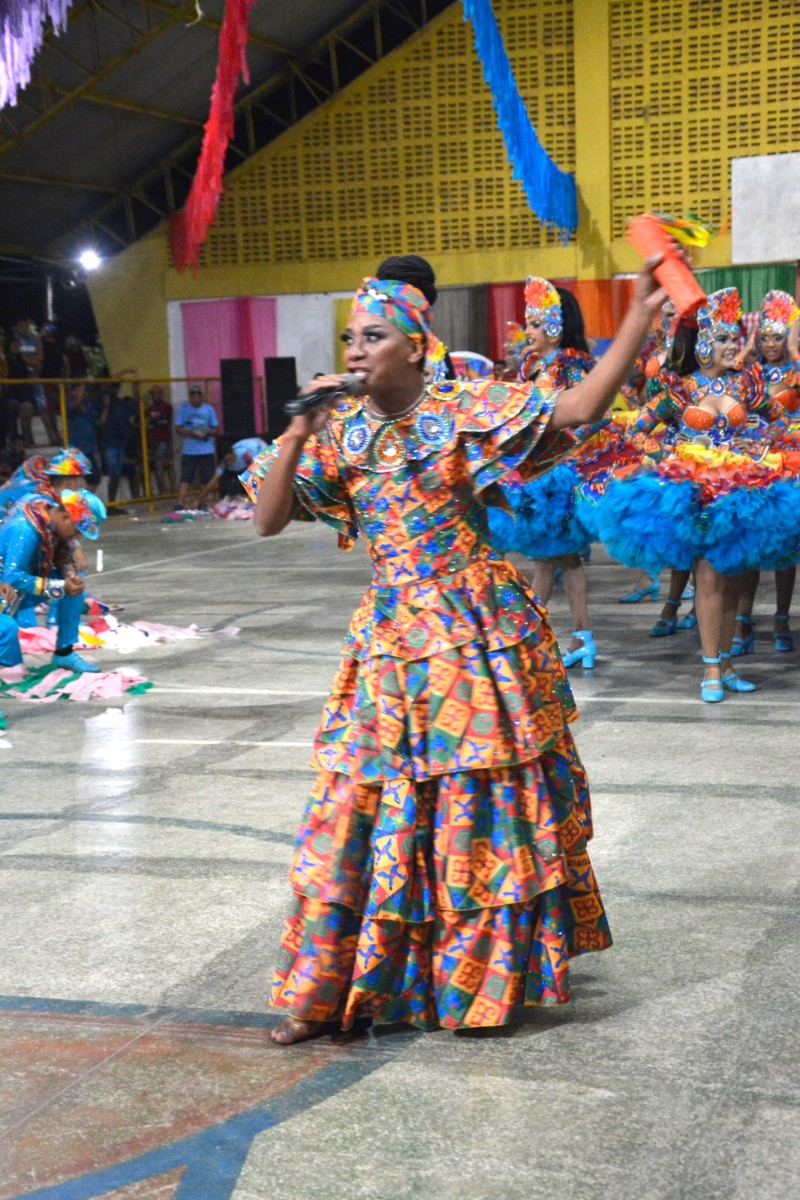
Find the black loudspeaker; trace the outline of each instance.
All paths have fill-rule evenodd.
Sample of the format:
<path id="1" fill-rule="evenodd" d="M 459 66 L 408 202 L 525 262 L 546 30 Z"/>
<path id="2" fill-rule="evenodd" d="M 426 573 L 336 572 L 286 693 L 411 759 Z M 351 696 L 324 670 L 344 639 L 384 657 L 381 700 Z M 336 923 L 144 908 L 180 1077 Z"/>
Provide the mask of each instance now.
<path id="1" fill-rule="evenodd" d="M 233 441 L 256 435 L 254 415 L 254 387 L 252 363 L 250 359 L 221 359 L 220 365 L 223 423 L 226 438 Z"/>
<path id="2" fill-rule="evenodd" d="M 265 357 L 264 362 L 264 371 L 267 411 L 267 439 L 271 441 L 285 431 L 290 419 L 284 411 L 284 407 L 287 401 L 296 397 L 298 389 L 296 373 L 296 359 L 292 357 Z"/>

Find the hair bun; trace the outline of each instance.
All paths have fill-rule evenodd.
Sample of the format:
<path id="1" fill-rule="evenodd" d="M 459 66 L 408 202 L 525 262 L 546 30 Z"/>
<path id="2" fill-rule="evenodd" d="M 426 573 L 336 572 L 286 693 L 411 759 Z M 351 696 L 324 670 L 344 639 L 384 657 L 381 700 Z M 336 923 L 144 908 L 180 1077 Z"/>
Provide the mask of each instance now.
<path id="1" fill-rule="evenodd" d="M 435 274 L 430 263 L 423 257 L 413 254 L 386 257 L 378 266 L 375 277 L 379 279 L 392 279 L 407 283 L 416 288 L 423 294 L 431 305 L 435 303 L 438 293 L 435 284 Z"/>

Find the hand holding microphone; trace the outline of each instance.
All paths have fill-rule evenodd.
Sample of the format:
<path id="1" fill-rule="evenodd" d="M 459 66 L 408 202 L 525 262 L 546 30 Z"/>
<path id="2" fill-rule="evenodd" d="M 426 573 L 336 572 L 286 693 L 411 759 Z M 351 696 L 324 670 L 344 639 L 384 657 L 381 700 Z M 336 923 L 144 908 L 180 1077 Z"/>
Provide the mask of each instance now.
<path id="1" fill-rule="evenodd" d="M 300 395 L 285 404 L 285 411 L 290 417 L 308 415 L 314 410 L 323 405 L 331 405 L 341 398 L 347 396 L 354 396 L 360 394 L 363 390 L 362 380 L 354 374 L 346 373 L 340 376 L 327 376 L 322 378 L 332 380 Z"/>

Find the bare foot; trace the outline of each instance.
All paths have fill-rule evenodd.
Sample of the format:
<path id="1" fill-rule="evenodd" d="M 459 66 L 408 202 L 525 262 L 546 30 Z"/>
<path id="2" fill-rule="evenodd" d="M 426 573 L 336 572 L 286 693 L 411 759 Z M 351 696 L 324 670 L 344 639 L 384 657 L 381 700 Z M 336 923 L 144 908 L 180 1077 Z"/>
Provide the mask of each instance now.
<path id="1" fill-rule="evenodd" d="M 308 1021 L 289 1016 L 278 1026 L 269 1033 L 270 1039 L 278 1045 L 288 1045 L 312 1039 L 317 1036 L 331 1024 L 319 1021 Z"/>

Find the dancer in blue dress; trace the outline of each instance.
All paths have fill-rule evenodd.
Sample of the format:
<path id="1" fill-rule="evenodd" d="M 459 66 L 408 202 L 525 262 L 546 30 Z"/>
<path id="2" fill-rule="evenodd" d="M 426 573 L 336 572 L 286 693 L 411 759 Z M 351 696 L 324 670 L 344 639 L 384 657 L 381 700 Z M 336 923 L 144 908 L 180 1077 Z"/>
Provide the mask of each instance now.
<path id="1" fill-rule="evenodd" d="M 587 670 L 594 666 L 596 649 L 589 621 L 586 574 L 581 557 L 593 538 L 582 517 L 579 501 L 580 474 L 577 457 L 572 456 L 534 480 L 503 489 L 512 512 L 490 508 L 490 528 L 494 545 L 503 553 L 514 551 L 534 560 L 534 588 L 542 603 L 547 603 L 553 589 L 557 568 L 562 570 L 574 630 L 563 657 L 567 667 L 580 662 Z M 521 359 L 520 379 L 544 391 L 560 391 L 576 386 L 594 365 L 585 337 L 582 315 L 575 296 L 540 277 L 530 276 L 525 286 L 527 347 Z"/>
<path id="2" fill-rule="evenodd" d="M 800 485 L 786 474 L 783 456 L 769 453 L 769 441 L 762 429 L 753 428 L 752 416 L 760 411 L 772 418 L 784 410 L 768 402 L 756 376 L 734 369 L 741 311 L 737 289 L 727 288 L 711 294 L 699 312 L 697 329 L 682 326 L 676 335 L 672 359 L 674 368 L 659 375 L 660 390 L 642 412 L 636 424 L 643 431 L 661 422 L 671 426 L 676 438 L 657 463 L 647 457 L 635 471 L 610 481 L 598 510 L 598 530 L 609 552 L 625 564 L 655 571 L 667 566 L 683 571 L 696 567 L 696 607 L 705 667 L 700 697 L 707 702 L 721 702 L 726 691 L 751 692 L 756 686 L 740 678 L 729 664 L 742 571 L 775 565 L 794 556 L 800 537 Z"/>

